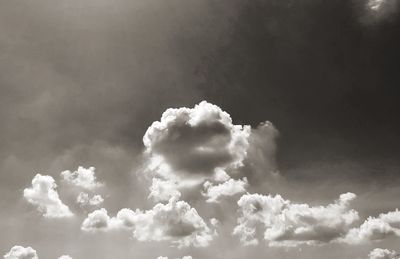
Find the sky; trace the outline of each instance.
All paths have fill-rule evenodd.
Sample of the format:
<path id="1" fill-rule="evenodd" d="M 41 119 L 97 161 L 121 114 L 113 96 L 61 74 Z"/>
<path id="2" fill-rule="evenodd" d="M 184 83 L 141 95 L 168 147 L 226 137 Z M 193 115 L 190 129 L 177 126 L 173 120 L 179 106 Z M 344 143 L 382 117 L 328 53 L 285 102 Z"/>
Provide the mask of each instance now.
<path id="1" fill-rule="evenodd" d="M 0 255 L 7 259 L 96 258 L 139 259 L 268 258 L 274 259 L 397 258 L 400 251 L 399 173 L 400 141 L 399 100 L 400 95 L 398 65 L 400 58 L 400 0 L 114 0 L 22 1 L 0 1 Z"/>

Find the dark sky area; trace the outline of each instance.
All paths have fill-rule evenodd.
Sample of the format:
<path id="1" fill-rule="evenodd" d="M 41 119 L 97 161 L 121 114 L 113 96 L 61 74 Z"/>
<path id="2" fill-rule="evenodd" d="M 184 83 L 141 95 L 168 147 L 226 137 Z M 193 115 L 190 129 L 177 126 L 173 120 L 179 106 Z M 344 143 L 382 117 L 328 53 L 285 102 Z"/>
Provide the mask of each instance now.
<path id="1" fill-rule="evenodd" d="M 0 197 L 0 254 L 23 238 L 27 241 L 36 239 L 35 226 L 20 225 L 17 230 L 11 226 L 20 219 L 27 221 L 26 206 L 20 194 L 36 173 L 46 173 L 56 178 L 62 170 L 74 170 L 79 166 L 95 166 L 99 175 L 110 188 L 109 208 L 115 211 L 124 206 L 144 206 L 148 189 L 131 176 L 142 166 L 143 136 L 147 128 L 169 107 L 191 107 L 203 100 L 216 104 L 231 115 L 234 123 L 255 126 L 267 120 L 271 121 L 279 131 L 277 158 L 279 170 L 291 187 L 284 190 L 290 198 L 298 196 L 308 201 L 334 200 L 341 192 L 353 191 L 370 198 L 357 203 L 366 213 L 392 209 L 400 206 L 397 187 L 400 182 L 400 72 L 400 20 L 398 0 L 386 0 L 378 12 L 370 9 L 367 0 L 131 0 L 72 0 L 64 1 L 44 0 L 30 1 L 0 1 Z M 67 233 L 55 227 L 61 237 L 36 242 L 36 247 L 45 248 L 48 241 L 55 242 L 50 250 L 41 253 L 52 259 L 65 240 L 76 233 Z M 295 252 L 281 255 L 279 250 L 270 250 L 272 258 L 317 258 L 324 248 L 305 249 L 302 257 Z M 130 247 L 130 255 L 145 255 L 151 245 L 141 246 Z M 327 248 L 328 258 L 337 258 L 338 248 L 334 245 Z M 120 241 L 116 258 L 120 258 L 129 241 Z M 207 258 L 207 251 L 185 250 L 202 258 Z M 83 237 L 83 243 L 94 246 L 89 238 Z M 359 256 L 358 250 L 351 248 L 349 254 Z M 233 243 L 220 241 L 219 245 L 229 247 Z M 168 246 L 164 245 L 162 249 L 176 255 Z M 77 249 L 77 254 L 87 256 L 87 252 Z M 395 246 L 399 242 L 391 240 L 387 244 Z M 246 254 L 248 250 L 241 250 L 237 256 Z M 45 225 L 43 232 L 55 226 Z M 225 256 L 235 252 L 226 250 Z M 371 247 L 364 247 L 363 254 Z"/>

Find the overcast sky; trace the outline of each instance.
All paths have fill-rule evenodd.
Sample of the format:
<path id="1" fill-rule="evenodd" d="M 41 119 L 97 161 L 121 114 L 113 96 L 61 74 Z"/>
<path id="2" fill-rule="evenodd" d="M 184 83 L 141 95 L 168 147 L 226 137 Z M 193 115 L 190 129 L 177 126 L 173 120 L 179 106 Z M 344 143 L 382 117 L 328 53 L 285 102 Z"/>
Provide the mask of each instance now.
<path id="1" fill-rule="evenodd" d="M 0 1 L 0 255 L 7 259 L 69 259 L 97 258 L 102 259 L 156 259 L 161 256 L 171 259 L 240 258 L 302 259 L 367 258 L 373 259 L 396 258 L 396 250 L 400 253 L 400 172 L 400 72 L 400 0 L 68 0 Z"/>

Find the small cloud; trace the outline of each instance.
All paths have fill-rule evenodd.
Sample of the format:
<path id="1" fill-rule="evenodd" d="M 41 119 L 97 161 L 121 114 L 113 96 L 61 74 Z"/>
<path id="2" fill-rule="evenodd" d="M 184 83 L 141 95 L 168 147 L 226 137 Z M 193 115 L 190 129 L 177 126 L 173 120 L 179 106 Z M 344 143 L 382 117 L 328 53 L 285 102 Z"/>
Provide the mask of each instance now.
<path id="1" fill-rule="evenodd" d="M 108 231 L 111 229 L 113 229 L 115 225 L 112 224 L 112 221 L 108 214 L 107 210 L 103 208 L 96 210 L 88 214 L 87 218 L 83 221 L 81 228 L 82 230 L 91 232 L 102 231 Z"/>
<path id="2" fill-rule="evenodd" d="M 68 206 L 63 203 L 60 199 L 58 193 L 56 189 L 57 186 L 54 179 L 51 176 L 38 174 L 32 179 L 32 187 L 24 189 L 23 195 L 26 200 L 30 203 L 36 206 L 41 213 L 43 213 L 44 217 L 52 218 L 56 218 L 69 217 L 73 215 Z"/>
<path id="3" fill-rule="evenodd" d="M 4 259 L 38 259 L 38 257 L 36 251 L 31 247 L 13 246 L 11 249 L 8 253 L 4 255 Z"/>
<path id="4" fill-rule="evenodd" d="M 248 182 L 246 177 L 242 178 L 244 179 L 234 180 L 236 179 L 230 179 L 222 183 L 215 185 L 207 181 L 204 184 L 205 191 L 203 193 L 204 196 L 208 198 L 206 202 L 212 202 L 216 203 L 219 202 L 220 198 L 226 196 L 231 196 L 245 192 L 248 185 Z"/>
<path id="5" fill-rule="evenodd" d="M 89 190 L 93 190 L 104 185 L 103 183 L 98 182 L 95 173 L 95 168 L 93 167 L 85 168 L 80 166 L 76 171 L 72 172 L 68 170 L 61 172 L 61 176 L 63 180 L 75 186 L 83 188 Z"/>
<path id="6" fill-rule="evenodd" d="M 73 259 L 71 256 L 67 255 L 63 255 L 58 258 L 59 259 Z"/>
<path id="7" fill-rule="evenodd" d="M 101 205 L 104 201 L 104 199 L 101 195 L 97 194 L 90 197 L 88 193 L 82 192 L 80 192 L 76 200 L 77 203 L 81 206 L 97 206 Z"/>
<path id="8" fill-rule="evenodd" d="M 369 259 L 399 259 L 400 257 L 400 255 L 395 251 L 386 249 L 376 248 L 370 252 L 369 255 Z"/>

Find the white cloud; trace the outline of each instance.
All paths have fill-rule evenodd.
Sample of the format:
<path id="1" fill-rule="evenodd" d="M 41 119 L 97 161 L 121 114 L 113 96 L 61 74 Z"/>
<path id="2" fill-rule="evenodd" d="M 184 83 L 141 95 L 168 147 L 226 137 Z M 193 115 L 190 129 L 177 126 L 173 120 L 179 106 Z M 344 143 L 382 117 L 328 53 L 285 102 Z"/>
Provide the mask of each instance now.
<path id="1" fill-rule="evenodd" d="M 264 229 L 264 238 L 269 246 L 295 246 L 303 244 L 311 245 L 330 242 L 342 237 L 359 217 L 357 212 L 349 208 L 349 202 L 357 196 L 352 193 L 341 194 L 339 199 L 333 203 L 326 206 L 318 206 L 312 207 L 307 204 L 295 204 L 288 200 L 284 200 L 280 195 L 272 196 L 270 195 L 266 196 L 258 194 L 247 194 L 242 196 L 238 203 L 241 215 L 238 219 L 238 224 L 235 228 L 233 233 L 239 236 L 242 242 L 246 245 L 253 245 L 258 244 L 257 232 L 257 228 L 260 224 Z"/>
<path id="2" fill-rule="evenodd" d="M 59 259 L 73 259 L 71 256 L 67 255 L 63 255 L 58 258 Z"/>
<path id="3" fill-rule="evenodd" d="M 166 200 L 170 198 L 170 194 L 188 186 L 202 183 L 206 180 L 215 178 L 218 170 L 225 170 L 237 168 L 243 164 L 243 160 L 246 156 L 247 149 L 249 144 L 248 140 L 250 132 L 250 126 L 233 125 L 230 115 L 217 106 L 204 101 L 192 108 L 167 109 L 163 114 L 160 121 L 154 122 L 147 130 L 143 138 L 148 160 L 147 172 L 151 172 L 154 177 L 163 180 L 153 182 L 151 196 L 159 200 Z M 180 184 L 171 185 L 169 181 Z M 160 188 L 161 184 L 166 187 Z"/>
<path id="4" fill-rule="evenodd" d="M 152 183 L 153 184 L 149 187 L 150 191 L 149 197 L 154 199 L 156 202 L 169 200 L 170 199 L 174 197 L 180 197 L 182 192 L 178 191 L 179 187 L 179 183 L 175 181 L 168 180 L 164 180 L 157 178 L 153 178 Z"/>
<path id="5" fill-rule="evenodd" d="M 103 186 L 103 183 L 98 182 L 95 173 L 95 168 L 93 167 L 85 168 L 80 166 L 76 171 L 72 172 L 68 170 L 61 172 L 61 177 L 67 182 L 78 187 L 80 187 L 89 190 L 93 190 L 99 187 Z"/>
<path id="6" fill-rule="evenodd" d="M 215 185 L 208 181 L 204 183 L 204 186 L 205 190 L 202 194 L 207 197 L 207 202 L 218 202 L 221 197 L 226 196 L 232 196 L 236 194 L 244 193 L 248 184 L 247 178 L 244 177 L 243 179 L 239 180 L 230 179 L 222 183 Z"/>
<path id="7" fill-rule="evenodd" d="M 390 17 L 398 12 L 398 9 L 400 2 L 399 0 L 365 0 L 365 7 L 366 11 L 364 15 L 364 21 L 368 23 L 374 22 L 378 22 L 382 20 Z"/>
<path id="8" fill-rule="evenodd" d="M 368 6 L 371 10 L 378 11 L 382 6 L 382 4 L 386 1 L 384 0 L 369 0 L 367 4 Z"/>
<path id="9" fill-rule="evenodd" d="M 370 252 L 369 255 L 369 259 L 396 259 L 400 258 L 400 255 L 396 253 L 396 251 L 386 249 L 376 248 Z"/>
<path id="10" fill-rule="evenodd" d="M 87 231 L 107 231 L 115 229 L 127 229 L 132 231 L 133 237 L 140 241 L 169 241 L 178 247 L 193 246 L 201 247 L 208 246 L 216 234 L 215 230 L 210 228 L 204 220 L 199 215 L 196 210 L 184 201 L 177 201 L 174 197 L 167 204 L 157 203 L 151 210 L 143 211 L 139 210 L 133 211 L 129 209 L 123 209 L 119 211 L 116 217 L 110 218 L 104 208 L 95 211 L 89 214 L 82 224 L 82 230 Z"/>
<path id="11" fill-rule="evenodd" d="M 358 244 L 367 243 L 371 241 L 379 241 L 391 236 L 400 236 L 400 211 L 396 210 L 391 212 L 381 214 L 377 217 L 369 217 L 360 227 L 350 229 L 346 236 L 339 241 L 350 244 Z"/>
<path id="12" fill-rule="evenodd" d="M 192 256 L 183 256 L 182 259 L 193 259 Z M 167 259 L 169 258 L 164 256 L 161 256 L 157 257 L 157 259 Z M 178 259 L 180 258 L 175 258 Z"/>
<path id="13" fill-rule="evenodd" d="M 11 249 L 8 253 L 4 255 L 4 259 L 38 259 L 38 257 L 36 251 L 31 247 L 13 246 Z"/>
<path id="14" fill-rule="evenodd" d="M 85 219 L 84 220 L 82 224 L 81 229 L 85 231 L 93 231 L 91 232 L 98 231 L 107 231 L 111 229 L 116 227 L 116 225 L 112 223 L 115 221 L 113 220 L 109 217 L 106 209 L 102 208 L 97 210 L 96 210 L 88 214 L 87 218 Z"/>
<path id="15" fill-rule="evenodd" d="M 46 217 L 50 218 L 54 218 L 69 217 L 73 215 L 69 208 L 60 200 L 58 193 L 56 190 L 57 185 L 54 180 L 51 176 L 38 174 L 32 179 L 32 187 L 24 189 L 23 195 L 28 202 L 36 206 L 41 213 Z"/>
<path id="16" fill-rule="evenodd" d="M 76 202 L 81 206 L 89 206 L 87 205 L 93 206 L 97 206 L 101 205 L 104 201 L 103 197 L 101 195 L 97 194 L 90 197 L 88 193 L 82 192 L 77 196 Z"/>

